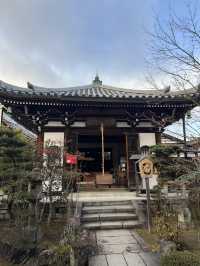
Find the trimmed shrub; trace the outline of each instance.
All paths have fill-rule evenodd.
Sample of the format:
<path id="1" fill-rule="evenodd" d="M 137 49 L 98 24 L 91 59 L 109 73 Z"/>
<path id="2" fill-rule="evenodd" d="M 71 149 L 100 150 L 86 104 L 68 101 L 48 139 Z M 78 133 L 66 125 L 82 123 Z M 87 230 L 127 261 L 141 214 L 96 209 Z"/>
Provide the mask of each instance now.
<path id="1" fill-rule="evenodd" d="M 169 253 L 171 254 L 166 255 L 161 258 L 161 266 L 200 266 L 200 255 L 198 255 L 194 253 L 186 251 L 181 251 L 183 252 L 177 251 L 173 252 Z"/>

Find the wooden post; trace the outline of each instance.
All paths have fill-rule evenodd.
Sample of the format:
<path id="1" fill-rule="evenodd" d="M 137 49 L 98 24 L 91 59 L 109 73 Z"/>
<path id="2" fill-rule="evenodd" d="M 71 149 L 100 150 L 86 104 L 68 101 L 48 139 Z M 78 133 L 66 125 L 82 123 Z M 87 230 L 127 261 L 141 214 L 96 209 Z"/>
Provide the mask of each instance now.
<path id="1" fill-rule="evenodd" d="M 126 154 L 126 171 L 127 169 L 126 173 L 127 171 L 127 176 L 128 186 L 128 188 L 130 184 L 129 179 L 129 156 L 128 141 L 128 137 L 126 133 L 125 135 L 125 140 Z"/>
<path id="2" fill-rule="evenodd" d="M 38 132 L 36 143 L 37 147 L 37 153 L 40 158 L 44 155 L 44 147 L 45 149 L 44 144 L 44 132 Z"/>
<path id="3" fill-rule="evenodd" d="M 102 146 L 102 174 L 104 177 L 105 171 L 104 167 L 105 168 L 104 162 L 105 164 L 104 151 L 104 126 L 102 121 L 101 126 L 101 132 Z"/>
<path id="4" fill-rule="evenodd" d="M 139 191 L 140 193 L 139 188 L 139 179 L 138 175 L 137 166 L 136 162 L 133 160 L 134 166 L 135 175 L 136 187 L 136 196 L 139 196 Z"/>
<path id="5" fill-rule="evenodd" d="M 149 233 L 151 232 L 151 218 L 150 203 L 150 192 L 149 181 L 149 177 L 145 177 L 146 190 L 147 202 L 147 225 Z"/>
<path id="6" fill-rule="evenodd" d="M 184 145 L 184 157 L 187 158 L 187 150 L 186 152 L 187 144 L 186 132 L 185 119 L 185 114 L 182 119 L 183 131 Z"/>

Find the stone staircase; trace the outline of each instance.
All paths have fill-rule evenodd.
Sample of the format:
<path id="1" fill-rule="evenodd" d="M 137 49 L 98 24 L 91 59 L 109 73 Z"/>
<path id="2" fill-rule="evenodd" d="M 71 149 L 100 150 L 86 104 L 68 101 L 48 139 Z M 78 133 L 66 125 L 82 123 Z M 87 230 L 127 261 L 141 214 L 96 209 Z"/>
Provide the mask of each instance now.
<path id="1" fill-rule="evenodd" d="M 2 203 L 0 200 L 0 220 L 8 220 L 9 219 L 8 208 L 8 207 L 7 203 Z"/>
<path id="2" fill-rule="evenodd" d="M 81 221 L 84 228 L 92 230 L 107 229 L 120 229 L 137 228 L 141 226 L 137 217 L 135 209 L 131 201 L 101 201 L 99 202 L 91 202 L 83 203 Z"/>

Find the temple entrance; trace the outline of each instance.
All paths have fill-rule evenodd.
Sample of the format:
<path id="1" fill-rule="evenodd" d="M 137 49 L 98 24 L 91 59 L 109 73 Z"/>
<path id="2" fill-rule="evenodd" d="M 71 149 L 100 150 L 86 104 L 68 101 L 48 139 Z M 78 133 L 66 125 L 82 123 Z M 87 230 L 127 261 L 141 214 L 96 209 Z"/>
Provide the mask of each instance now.
<path id="1" fill-rule="evenodd" d="M 105 185 L 110 187 L 119 186 L 127 186 L 127 175 L 125 157 L 125 150 L 124 135 L 115 135 L 111 136 L 107 135 L 104 138 L 104 156 L 102 156 L 101 135 L 79 135 L 77 145 L 78 151 L 81 155 L 81 159 L 79 162 L 79 168 L 83 175 L 84 176 L 83 181 L 89 182 L 94 181 L 96 185 Z M 104 158 L 104 174 L 102 174 L 102 161 Z"/>
<path id="2" fill-rule="evenodd" d="M 102 170 L 102 156 L 101 149 L 99 148 L 91 148 L 89 149 L 80 149 L 79 152 L 85 156 L 87 158 L 89 158 L 89 160 L 82 161 L 80 165 L 80 167 L 81 171 L 88 172 L 101 172 Z M 106 172 L 113 173 L 113 167 L 112 154 L 112 150 L 110 149 L 105 149 L 104 157 L 105 159 L 105 166 L 104 164 L 105 170 Z"/>

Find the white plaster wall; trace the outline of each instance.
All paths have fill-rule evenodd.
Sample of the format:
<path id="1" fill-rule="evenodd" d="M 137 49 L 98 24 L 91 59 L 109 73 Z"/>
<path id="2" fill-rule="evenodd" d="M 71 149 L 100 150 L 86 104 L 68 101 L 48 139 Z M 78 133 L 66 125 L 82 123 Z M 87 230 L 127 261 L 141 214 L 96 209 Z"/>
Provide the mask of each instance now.
<path id="1" fill-rule="evenodd" d="M 51 144 L 54 145 L 61 147 L 64 147 L 64 132 L 44 132 L 44 146 L 49 140 Z"/>
<path id="2" fill-rule="evenodd" d="M 147 145 L 148 146 L 156 145 L 156 140 L 155 133 L 139 133 L 139 137 L 140 147 Z"/>
<path id="3" fill-rule="evenodd" d="M 66 126 L 59 121 L 48 121 L 48 123 L 44 126 L 47 127 L 64 127 Z"/>

